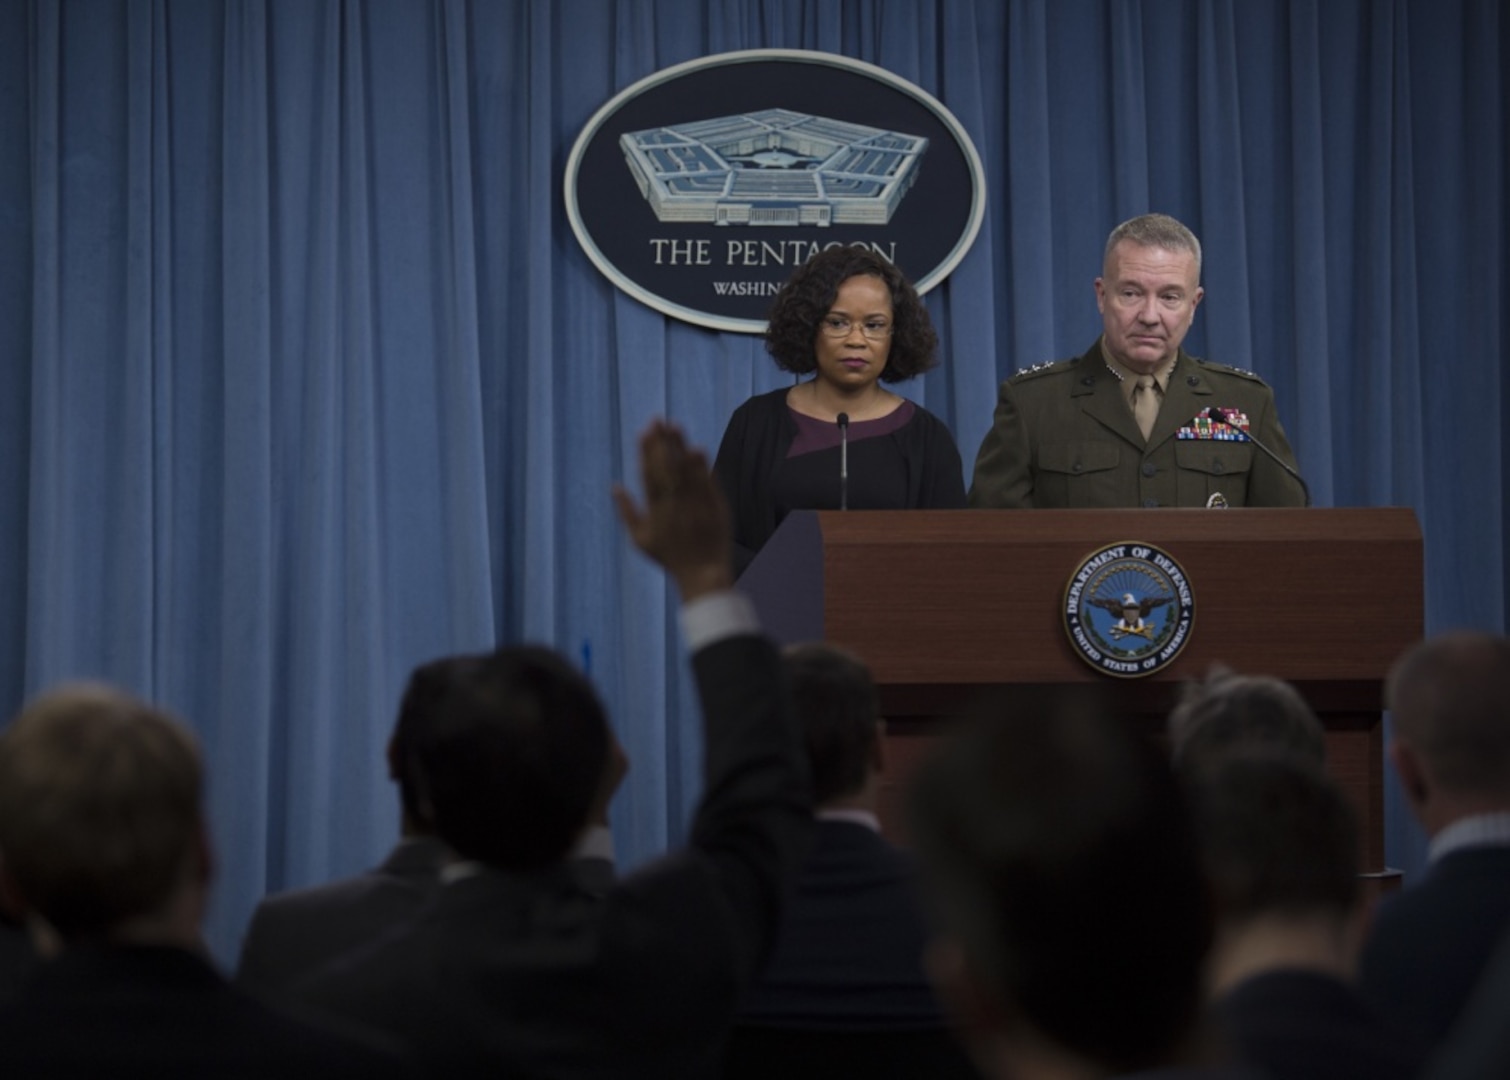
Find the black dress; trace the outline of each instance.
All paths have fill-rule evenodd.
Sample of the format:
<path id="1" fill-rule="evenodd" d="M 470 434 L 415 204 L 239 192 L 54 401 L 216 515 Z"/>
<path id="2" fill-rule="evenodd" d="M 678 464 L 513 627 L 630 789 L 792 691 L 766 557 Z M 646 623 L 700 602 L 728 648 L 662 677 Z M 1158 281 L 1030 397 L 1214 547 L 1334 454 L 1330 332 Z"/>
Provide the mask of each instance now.
<path id="1" fill-rule="evenodd" d="M 791 509 L 838 509 L 840 504 L 840 442 L 838 425 L 798 414 L 786 404 L 787 388 L 750 398 L 735 411 L 724 434 L 714 466 L 714 474 L 728 500 L 733 517 L 735 570 L 741 573 Z M 963 509 L 966 505 L 961 458 L 948 428 L 938 418 L 916 404 L 906 400 L 890 415 L 874 420 L 849 423 L 847 503 L 849 509 Z"/>

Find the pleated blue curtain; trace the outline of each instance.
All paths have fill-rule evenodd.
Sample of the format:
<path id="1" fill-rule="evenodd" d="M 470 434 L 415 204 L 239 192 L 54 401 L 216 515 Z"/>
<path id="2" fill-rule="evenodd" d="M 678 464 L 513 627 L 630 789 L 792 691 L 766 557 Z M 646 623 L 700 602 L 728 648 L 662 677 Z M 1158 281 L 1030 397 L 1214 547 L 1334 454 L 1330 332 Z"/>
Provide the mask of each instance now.
<path id="1" fill-rule="evenodd" d="M 1320 505 L 1413 505 L 1426 532 L 1428 623 L 1504 628 L 1507 599 L 1506 154 L 1510 20 L 1496 0 L 480 0 L 136 0 L 114 3 L 3 0 L 0 9 L 0 710 L 60 678 L 106 677 L 176 709 L 204 740 L 221 877 L 209 936 L 228 957 L 258 896 L 367 867 L 392 843 L 398 814 L 381 755 L 406 673 L 430 656 L 526 639 L 551 642 L 591 670 L 634 764 L 613 817 L 625 861 L 641 861 L 677 840 L 697 790 L 698 730 L 664 583 L 621 540 L 606 492 L 632 469 L 634 436 L 653 415 L 669 414 L 710 447 L 738 402 L 784 382 L 755 340 L 671 321 L 615 291 L 577 247 L 564 215 L 560 173 L 576 133 L 611 95 L 654 70 L 713 52 L 766 47 L 823 49 L 881 65 L 939 96 L 977 141 L 989 183 L 981 237 L 952 277 L 927 298 L 945 343 L 945 366 L 903 389 L 950 423 L 968 464 L 988 426 L 996 381 L 1020 367 L 1082 351 L 1100 330 L 1091 286 L 1110 227 L 1150 208 L 1177 214 L 1204 238 L 1206 295 L 1190 346 L 1267 378 Z M 1389 859 L 1418 867 L 1421 838 L 1392 797 Z"/>

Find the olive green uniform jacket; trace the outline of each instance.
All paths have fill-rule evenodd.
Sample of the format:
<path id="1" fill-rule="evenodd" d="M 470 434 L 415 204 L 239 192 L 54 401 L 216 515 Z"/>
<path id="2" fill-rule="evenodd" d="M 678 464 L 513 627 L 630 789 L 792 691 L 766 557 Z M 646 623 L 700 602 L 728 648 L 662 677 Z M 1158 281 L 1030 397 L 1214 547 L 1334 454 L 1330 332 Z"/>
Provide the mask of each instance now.
<path id="1" fill-rule="evenodd" d="M 1196 430 L 1195 417 L 1211 407 L 1242 411 L 1256 437 L 1294 469 L 1295 458 L 1278 418 L 1271 389 L 1255 374 L 1194 358 L 1181 350 L 1171 373 L 1153 432 L 1145 443 L 1115 375 L 1104 362 L 1099 339 L 1084 356 L 1022 370 L 1001 384 L 993 425 L 978 451 L 969 501 L 976 508 L 1204 507 L 1218 494 L 1229 506 L 1301 507 L 1306 500 L 1300 484 L 1248 442 L 1178 437 L 1181 429 Z"/>

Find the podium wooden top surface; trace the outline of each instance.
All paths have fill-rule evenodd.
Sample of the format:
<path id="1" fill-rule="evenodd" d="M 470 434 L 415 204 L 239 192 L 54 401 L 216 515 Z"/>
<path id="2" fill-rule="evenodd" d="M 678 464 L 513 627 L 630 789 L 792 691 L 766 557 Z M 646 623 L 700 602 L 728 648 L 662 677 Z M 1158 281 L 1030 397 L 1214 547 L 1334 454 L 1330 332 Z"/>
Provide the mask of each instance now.
<path id="1" fill-rule="evenodd" d="M 1360 705 L 1377 708 L 1378 684 L 1395 658 L 1423 632 L 1421 535 L 1413 512 L 1405 508 L 1312 509 L 796 512 L 790 515 L 740 580 L 779 639 L 823 639 L 852 648 L 869 663 L 881 686 L 957 686 L 1105 681 L 1069 646 L 1064 627 L 1065 593 L 1075 570 L 1095 551 L 1126 541 L 1163 549 L 1183 569 L 1195 597 L 1189 644 L 1171 664 L 1142 681 L 1174 682 L 1200 676 L 1214 661 L 1304 684 L 1351 687 Z"/>

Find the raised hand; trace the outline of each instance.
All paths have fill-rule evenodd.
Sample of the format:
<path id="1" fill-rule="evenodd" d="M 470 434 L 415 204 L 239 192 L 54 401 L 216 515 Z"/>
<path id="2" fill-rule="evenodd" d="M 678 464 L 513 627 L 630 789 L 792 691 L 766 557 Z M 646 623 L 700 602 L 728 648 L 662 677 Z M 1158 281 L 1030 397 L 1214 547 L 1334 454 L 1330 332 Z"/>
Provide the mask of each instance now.
<path id="1" fill-rule="evenodd" d="M 726 589 L 733 583 L 730 561 L 731 534 L 728 511 L 702 451 L 689 447 L 679 429 L 664 420 L 656 420 L 640 437 L 640 465 L 646 504 L 642 509 L 622 487 L 615 486 L 613 495 L 619 515 L 632 541 L 650 558 L 662 566 L 675 581 L 684 602 L 709 592 Z"/>

